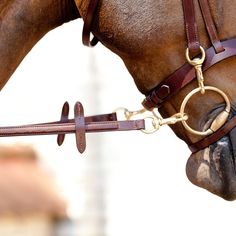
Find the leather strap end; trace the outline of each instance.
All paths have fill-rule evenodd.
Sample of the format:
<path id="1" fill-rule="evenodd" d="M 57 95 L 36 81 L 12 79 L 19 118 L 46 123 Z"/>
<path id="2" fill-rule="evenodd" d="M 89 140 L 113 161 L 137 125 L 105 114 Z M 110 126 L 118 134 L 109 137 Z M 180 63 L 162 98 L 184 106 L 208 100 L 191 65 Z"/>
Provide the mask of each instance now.
<path id="1" fill-rule="evenodd" d="M 98 0 L 90 0 L 87 11 L 87 14 L 84 21 L 84 25 L 82 35 L 82 41 L 85 46 L 92 47 L 96 45 L 99 41 L 96 37 L 92 37 L 94 38 L 91 40 L 90 39 L 91 30 L 94 16 L 96 10 L 99 2 Z"/>
<path id="2" fill-rule="evenodd" d="M 68 122 L 69 110 L 69 103 L 67 102 L 65 102 L 62 108 L 60 123 L 64 123 Z M 63 143 L 65 138 L 65 134 L 59 134 L 57 137 L 57 142 L 58 146 L 61 146 Z"/>
<path id="3" fill-rule="evenodd" d="M 86 130 L 85 123 L 84 110 L 82 104 L 79 102 L 78 101 L 75 105 L 74 109 L 75 121 L 75 131 L 76 143 L 78 151 L 82 154 L 85 151 L 86 147 Z"/>

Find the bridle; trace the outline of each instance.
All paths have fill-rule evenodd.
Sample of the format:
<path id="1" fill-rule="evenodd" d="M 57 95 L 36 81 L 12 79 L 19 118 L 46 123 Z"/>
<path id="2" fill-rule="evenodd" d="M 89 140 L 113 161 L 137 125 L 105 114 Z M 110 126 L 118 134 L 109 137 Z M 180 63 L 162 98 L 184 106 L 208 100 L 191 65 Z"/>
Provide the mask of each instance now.
<path id="1" fill-rule="evenodd" d="M 165 124 L 174 124 L 178 122 L 182 122 L 183 126 L 192 134 L 204 136 L 204 138 L 197 142 L 189 145 L 189 147 L 192 152 L 196 152 L 207 147 L 221 138 L 229 132 L 232 128 L 236 126 L 236 118 L 228 119 L 230 111 L 230 102 L 226 94 L 218 88 L 204 85 L 204 78 L 203 73 L 212 66 L 226 59 L 236 55 L 236 38 L 222 41 L 219 38 L 211 13 L 208 0 L 198 0 L 208 35 L 210 39 L 212 46 L 206 50 L 201 47 L 199 42 L 197 24 L 195 18 L 194 0 L 182 0 L 185 26 L 186 36 L 188 44 L 186 54 L 187 63 L 178 69 L 145 95 L 147 96 L 142 103 L 145 109 L 151 111 L 156 108 L 160 108 L 167 101 L 179 92 L 184 87 L 197 78 L 198 82 L 198 87 L 189 93 L 185 98 L 180 108 L 180 112 L 167 119 L 162 119 L 159 117 L 153 121 L 154 130 Z M 226 104 L 224 111 L 219 114 L 212 123 L 209 129 L 205 131 L 197 131 L 191 128 L 187 123 L 188 116 L 185 113 L 185 107 L 190 98 L 196 93 L 200 93 L 204 95 L 207 90 L 215 92 L 222 96 Z M 93 17 L 98 6 L 99 0 L 91 0 L 89 4 L 88 11 L 84 21 L 83 40 L 84 45 L 91 47 L 95 45 L 99 40 L 95 37 L 90 42 L 90 37 L 93 21 Z M 132 117 L 126 116 L 127 120 Z M 141 113 L 145 112 L 142 108 Z"/>
<path id="2" fill-rule="evenodd" d="M 69 119 L 69 105 L 67 102 L 63 105 L 61 119 L 55 122 L 18 126 L 0 127 L 0 137 L 15 136 L 38 135 L 47 135 L 58 134 L 57 142 L 60 147 L 64 141 L 66 133 L 75 133 L 77 147 L 80 153 L 84 153 L 86 146 L 86 133 L 91 132 L 124 131 L 135 130 L 140 130 L 146 133 L 151 133 L 157 130 L 162 126 L 167 124 L 170 125 L 181 122 L 188 131 L 195 134 L 205 136 L 202 140 L 189 146 L 192 152 L 196 152 L 206 147 L 215 142 L 228 133 L 232 128 L 236 126 L 236 116 L 227 122 L 230 111 L 230 103 L 228 98 L 224 92 L 217 88 L 204 85 L 204 79 L 203 72 L 219 62 L 228 58 L 236 55 L 236 39 L 220 41 L 211 15 L 209 5 L 207 0 L 198 0 L 200 4 L 203 17 L 212 46 L 206 50 L 201 47 L 198 37 L 197 25 L 195 19 L 194 5 L 193 0 L 182 0 L 188 46 L 186 53 L 186 57 L 188 62 L 162 81 L 162 82 L 146 94 L 146 98 L 142 103 L 145 109 L 133 112 L 126 109 L 120 109 L 124 115 L 125 119 L 120 121 L 117 118 L 117 113 L 113 113 L 86 117 L 84 115 L 84 109 L 81 103 L 77 102 L 74 107 L 74 119 Z M 220 113 L 212 123 L 209 129 L 205 131 L 197 131 L 192 129 L 187 123 L 188 116 L 185 112 L 185 107 L 190 98 L 197 93 L 203 94 L 208 90 L 214 91 L 222 96 L 226 104 L 224 111 Z M 188 94 L 181 105 L 180 112 L 168 118 L 163 119 L 160 115 L 155 112 L 154 108 L 159 108 L 167 101 L 176 94 L 184 87 L 197 78 L 199 86 Z M 84 45 L 91 47 L 96 45 L 99 40 L 96 36 L 90 39 L 94 16 L 99 4 L 99 0 L 90 0 L 86 15 L 84 21 L 83 35 L 82 39 Z M 149 113 L 140 119 L 133 119 L 147 113 Z M 148 120 L 151 121 L 151 128 L 147 127 Z"/>

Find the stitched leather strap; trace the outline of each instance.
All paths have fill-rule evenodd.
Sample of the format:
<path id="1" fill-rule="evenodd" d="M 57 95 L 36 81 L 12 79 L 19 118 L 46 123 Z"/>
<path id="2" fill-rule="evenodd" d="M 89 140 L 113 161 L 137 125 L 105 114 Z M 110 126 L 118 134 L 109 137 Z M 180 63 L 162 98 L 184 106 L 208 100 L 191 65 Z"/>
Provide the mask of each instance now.
<path id="1" fill-rule="evenodd" d="M 188 84 L 195 79 L 195 71 L 193 67 L 187 63 L 186 63 L 176 71 L 168 77 L 161 82 L 161 83 L 148 93 L 147 93 L 145 98 L 142 104 L 146 109 L 151 110 L 156 107 L 158 108 L 162 106 L 164 103 Z M 210 48 L 206 50 L 206 60 L 203 66 L 203 71 L 205 71 L 214 65 L 226 59 L 236 55 L 236 38 L 228 40 L 222 42 L 223 48 L 224 46 L 224 51 L 220 53 L 216 53 L 214 47 L 210 47 Z"/>
<path id="2" fill-rule="evenodd" d="M 206 137 L 199 141 L 190 145 L 189 144 L 189 149 L 194 153 L 205 148 L 214 143 L 218 140 L 220 139 L 230 132 L 236 125 L 236 116 L 235 116 L 230 120 L 221 128 L 215 132 L 211 135 Z"/>
<path id="3" fill-rule="evenodd" d="M 85 133 L 90 132 L 100 132 L 119 131 L 123 131 L 138 130 L 145 129 L 145 121 L 141 119 L 142 120 L 131 120 L 117 121 L 116 113 L 107 114 L 85 117 L 83 107 L 81 103 L 77 102 L 74 109 L 75 119 L 68 119 L 68 115 L 69 109 L 68 103 L 64 104 L 61 117 L 64 117 L 60 121 L 45 123 L 28 125 L 16 126 L 0 127 L 0 137 L 21 136 L 46 135 L 53 135 L 57 134 L 60 138 L 57 139 L 59 146 L 64 142 L 65 134 L 72 133 L 76 133 L 76 141 L 78 150 L 82 153 L 86 149 L 86 144 Z"/>
<path id="4" fill-rule="evenodd" d="M 220 53 L 220 52 L 224 51 L 223 45 L 222 44 L 219 39 L 215 25 L 211 14 L 208 0 L 199 0 L 200 5 L 203 17 L 206 27 L 208 34 L 210 38 L 212 44 L 216 52 L 216 53 Z"/>
<path id="5" fill-rule="evenodd" d="M 199 53 L 200 53 L 200 44 L 199 42 L 197 24 L 195 18 L 194 4 L 193 0 L 182 0 L 184 17 L 186 34 L 187 36 L 188 47 L 191 58 L 192 57 Z"/>
<path id="6" fill-rule="evenodd" d="M 189 83 L 195 78 L 195 71 L 193 67 L 188 64 L 185 64 L 179 69 L 162 82 L 148 94 L 146 98 L 143 102 L 144 107 L 150 110 L 156 107 L 160 107 L 166 101 L 174 95 L 181 89 Z M 219 62 L 223 60 L 236 55 L 236 39 L 229 40 L 222 42 L 219 39 L 213 19 L 210 11 L 209 4 L 207 0 L 199 0 L 200 5 L 203 17 L 209 37 L 213 46 L 209 48 L 206 52 L 206 60 L 203 66 L 203 72 L 209 68 Z M 196 52 L 199 45 L 197 33 L 197 28 L 194 15 L 194 6 L 192 0 L 183 0 L 183 5 L 187 37 L 189 50 L 192 55 Z M 193 144 L 189 145 L 190 150 L 194 153 L 198 151 L 207 147 L 221 138 L 227 134 L 231 130 L 236 126 L 236 117 L 235 117 L 229 121 L 221 128 L 212 134 Z"/>
<path id="7" fill-rule="evenodd" d="M 93 116 L 85 117 L 85 123 L 91 122 L 89 123 L 98 122 L 113 121 L 117 121 L 117 118 L 116 113 L 111 113 L 109 114 L 105 114 Z M 61 118 L 59 122 L 44 123 L 40 125 L 45 125 L 65 123 L 74 123 L 74 119 L 70 119 L 68 118 L 69 112 L 69 106 L 68 102 L 65 102 L 63 106 L 61 114 Z M 63 143 L 65 138 L 65 134 L 58 134 L 57 142 L 60 147 Z"/>
<path id="8" fill-rule="evenodd" d="M 84 23 L 82 35 L 82 41 L 85 46 L 91 47 L 95 46 L 98 42 L 99 41 L 95 36 L 91 41 L 90 38 L 91 31 L 93 20 L 93 18 L 99 2 L 99 0 L 90 0 L 89 3 L 86 16 L 84 20 Z"/>

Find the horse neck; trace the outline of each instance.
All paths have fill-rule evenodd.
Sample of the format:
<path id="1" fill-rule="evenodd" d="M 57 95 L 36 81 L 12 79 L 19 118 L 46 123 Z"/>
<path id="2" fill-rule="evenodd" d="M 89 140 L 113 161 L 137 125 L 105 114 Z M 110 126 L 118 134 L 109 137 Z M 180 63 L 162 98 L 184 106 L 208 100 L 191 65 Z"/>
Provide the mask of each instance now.
<path id="1" fill-rule="evenodd" d="M 48 32 L 64 23 L 76 18 L 79 16 L 77 10 L 73 1 L 67 0 L 51 0 L 31 1 L 23 0 L 19 1 L 15 0 L 13 1 L 3 0 L 0 5 L 0 15 L 1 19 L 0 34 L 0 59 L 1 63 L 0 72 L 0 89 L 2 89 L 19 64 L 36 43 Z"/>

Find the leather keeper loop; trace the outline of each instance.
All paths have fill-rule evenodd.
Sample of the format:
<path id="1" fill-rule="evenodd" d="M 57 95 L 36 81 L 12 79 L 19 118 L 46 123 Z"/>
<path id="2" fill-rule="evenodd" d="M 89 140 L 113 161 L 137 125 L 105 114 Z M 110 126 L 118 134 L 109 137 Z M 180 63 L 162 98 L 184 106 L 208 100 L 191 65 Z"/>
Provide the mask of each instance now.
<path id="1" fill-rule="evenodd" d="M 65 123 L 69 121 L 68 117 L 69 115 L 69 103 L 67 102 L 65 102 L 63 106 L 61 116 L 60 123 Z M 58 146 L 61 146 L 63 143 L 65 138 L 65 134 L 58 134 L 57 138 L 57 142 Z"/>
<path id="2" fill-rule="evenodd" d="M 78 101 L 75 105 L 74 109 L 75 121 L 75 133 L 77 149 L 78 149 L 80 153 L 83 153 L 85 151 L 86 147 L 86 130 L 85 123 L 84 110 L 82 104 L 79 102 Z"/>

